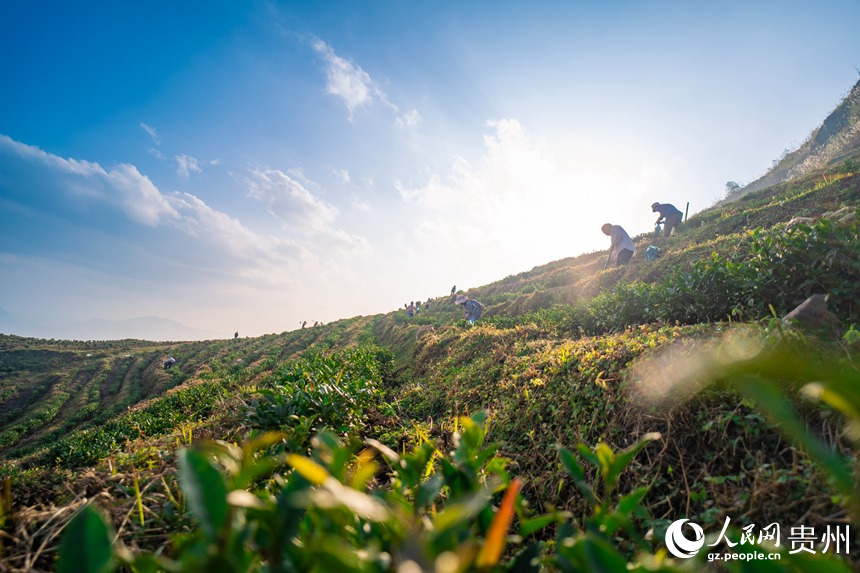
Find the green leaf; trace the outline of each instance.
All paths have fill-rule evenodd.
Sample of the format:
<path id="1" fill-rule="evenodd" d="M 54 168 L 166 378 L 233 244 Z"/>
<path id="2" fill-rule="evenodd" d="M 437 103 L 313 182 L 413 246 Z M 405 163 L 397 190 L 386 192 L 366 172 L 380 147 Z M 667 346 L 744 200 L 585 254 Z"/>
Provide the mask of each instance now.
<path id="1" fill-rule="evenodd" d="M 177 572 L 181 572 L 181 566 L 177 563 L 173 562 L 162 556 L 149 553 L 141 553 L 134 556 L 130 564 L 131 569 L 136 573 L 162 573 L 166 572 L 170 573 Z"/>
<path id="2" fill-rule="evenodd" d="M 570 451 L 560 446 L 556 446 L 561 461 L 567 471 L 573 479 L 576 486 L 591 504 L 597 504 L 597 499 L 592 488 L 586 481 L 584 471 L 582 467 Z"/>
<path id="3" fill-rule="evenodd" d="M 286 457 L 281 455 L 268 455 L 255 460 L 251 458 L 247 459 L 240 468 L 238 472 L 233 478 L 233 487 L 236 489 L 242 489 L 250 487 L 257 479 L 272 472 L 286 461 Z"/>
<path id="4" fill-rule="evenodd" d="M 653 432 L 647 434 L 634 444 L 616 455 L 613 460 L 609 472 L 605 477 L 607 486 L 612 487 L 617 483 L 618 476 L 623 472 L 636 455 L 644 446 L 653 441 L 661 439 L 661 434 L 657 432 Z"/>
<path id="5" fill-rule="evenodd" d="M 487 504 L 489 500 L 486 492 L 480 492 L 469 497 L 464 502 L 454 503 L 446 506 L 444 510 L 438 513 L 433 520 L 434 530 L 437 536 L 442 534 L 450 528 L 466 521 L 471 521 L 475 519 L 478 514 Z"/>
<path id="6" fill-rule="evenodd" d="M 574 541 L 560 548 L 559 556 L 567 559 L 578 571 L 592 571 L 626 573 L 628 570 L 626 558 L 619 553 L 608 541 L 594 534 L 586 534 L 565 541 Z"/>
<path id="7" fill-rule="evenodd" d="M 650 489 L 649 486 L 643 486 L 620 498 L 617 507 L 617 511 L 622 515 L 626 517 L 632 514 L 642 507 L 641 502 Z"/>
<path id="8" fill-rule="evenodd" d="M 795 413 L 790 403 L 784 396 L 778 385 L 772 381 L 757 376 L 745 375 L 737 375 L 731 380 L 741 391 L 755 399 L 762 409 L 767 412 L 772 421 L 779 423 L 781 430 L 794 440 L 817 462 L 823 467 L 841 493 L 849 497 L 854 495 L 854 484 L 851 472 L 844 458 L 833 449 L 829 447 L 807 430 L 807 426 Z"/>
<path id="9" fill-rule="evenodd" d="M 521 521 L 519 529 L 519 535 L 525 538 L 543 529 L 553 523 L 562 523 L 565 519 L 565 514 L 558 512 L 554 512 L 548 514 Z"/>
<path id="10" fill-rule="evenodd" d="M 595 448 L 594 453 L 599 463 L 599 467 L 601 474 L 606 481 L 609 486 L 611 474 L 615 460 L 615 454 L 611 448 L 605 443 L 601 442 Z"/>
<path id="11" fill-rule="evenodd" d="M 313 484 L 320 485 L 324 483 L 329 476 L 327 470 L 322 466 L 313 460 L 309 458 L 295 454 L 290 454 L 287 458 L 287 463 L 291 465 L 298 473 Z"/>
<path id="12" fill-rule="evenodd" d="M 182 449 L 179 454 L 179 476 L 180 486 L 187 500 L 188 507 L 194 517 L 200 521 L 203 532 L 211 540 L 216 539 L 219 531 L 225 524 L 229 511 L 227 500 L 227 488 L 222 475 L 202 453 L 191 449 Z"/>
<path id="13" fill-rule="evenodd" d="M 535 573 L 542 570 L 540 560 L 540 556 L 543 550 L 544 542 L 536 542 L 524 548 L 515 555 L 509 564 L 507 569 L 508 573 Z"/>
<path id="14" fill-rule="evenodd" d="M 368 446 L 372 447 L 378 451 L 390 462 L 395 465 L 399 465 L 400 460 L 400 456 L 389 447 L 374 439 L 369 438 L 364 441 Z"/>
<path id="15" fill-rule="evenodd" d="M 577 449 L 582 457 L 594 465 L 595 467 L 600 468 L 601 464 L 599 459 L 595 453 L 590 449 L 588 445 L 582 443 L 577 445 Z"/>
<path id="16" fill-rule="evenodd" d="M 415 489 L 415 509 L 425 509 L 431 505 L 440 492 L 444 484 L 444 477 L 437 473 L 432 476 Z"/>
<path id="17" fill-rule="evenodd" d="M 333 478 L 327 478 L 320 488 L 311 491 L 310 498 L 316 506 L 327 509 L 340 506 L 348 508 L 353 513 L 360 517 L 370 521 L 381 522 L 391 518 L 391 513 L 386 505 L 379 499 L 362 492 L 357 491 L 341 484 Z"/>
<path id="18" fill-rule="evenodd" d="M 88 505 L 81 510 L 68 524 L 63 534 L 59 549 L 59 560 L 57 566 L 57 573 L 101 573 L 114 570 L 112 563 L 113 551 L 110 538 L 109 528 L 101 516 L 93 507 Z"/>

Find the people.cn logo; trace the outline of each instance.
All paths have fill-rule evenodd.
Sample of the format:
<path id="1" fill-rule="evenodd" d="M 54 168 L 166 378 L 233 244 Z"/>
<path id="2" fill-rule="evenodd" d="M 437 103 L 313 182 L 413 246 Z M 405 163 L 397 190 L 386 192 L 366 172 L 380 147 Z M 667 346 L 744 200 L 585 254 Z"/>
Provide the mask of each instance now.
<path id="1" fill-rule="evenodd" d="M 703 530 L 700 526 L 690 521 L 688 526 L 691 527 L 695 535 L 693 540 L 688 539 L 684 534 L 681 527 L 690 520 L 682 519 L 674 522 L 669 526 L 666 532 L 665 540 L 668 550 L 675 556 L 681 558 L 690 558 L 696 555 L 705 542 Z"/>

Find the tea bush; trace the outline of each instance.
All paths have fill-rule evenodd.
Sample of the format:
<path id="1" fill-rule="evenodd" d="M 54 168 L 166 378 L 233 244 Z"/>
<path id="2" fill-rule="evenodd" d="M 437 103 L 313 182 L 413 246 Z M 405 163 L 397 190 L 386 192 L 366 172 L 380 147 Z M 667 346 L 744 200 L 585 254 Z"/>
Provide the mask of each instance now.
<path id="1" fill-rule="evenodd" d="M 173 431 L 179 425 L 198 418 L 208 416 L 225 391 L 219 383 L 205 383 L 187 387 L 161 397 L 142 409 L 122 415 L 96 427 L 72 432 L 56 441 L 39 453 L 31 463 L 50 465 L 55 463 L 61 467 L 74 468 L 92 465 L 117 450 L 128 441 L 137 439 L 142 436 L 153 437 Z"/>
<path id="2" fill-rule="evenodd" d="M 390 353 L 378 347 L 366 345 L 328 354 L 315 350 L 311 350 L 286 363 L 263 383 L 263 387 L 248 414 L 248 421 L 252 427 L 264 430 L 278 430 L 291 432 L 298 447 L 317 431 L 328 429 L 342 436 L 352 429 L 366 426 L 365 414 L 369 409 L 381 403 L 383 378 L 390 370 L 392 359 Z"/>
<path id="3" fill-rule="evenodd" d="M 830 305 L 847 325 L 860 318 L 860 224 L 839 225 L 824 218 L 812 225 L 798 225 L 791 228 L 779 227 L 766 231 L 759 229 L 747 232 L 742 257 L 736 262 L 714 252 L 710 258 L 696 261 L 688 266 L 677 267 L 656 283 L 624 282 L 569 307 L 559 306 L 516 317 L 508 316 L 490 317 L 484 321 L 508 329 L 520 323 L 554 327 L 569 332 L 595 335 L 623 330 L 627 326 L 656 322 L 693 324 L 730 319 L 754 320 L 768 316 L 773 312 L 784 315 L 813 293 L 827 294 Z"/>
<path id="4" fill-rule="evenodd" d="M 536 572 L 549 569 L 570 572 L 682 572 L 690 568 L 656 553 L 640 530 L 648 511 L 641 505 L 647 486 L 628 492 L 619 490 L 620 476 L 640 451 L 661 435 L 649 433 L 621 452 L 600 444 L 593 448 L 581 443 L 573 452 L 558 446 L 559 462 L 591 510 L 581 518 L 558 510 L 534 516 L 520 494 L 522 479 L 511 476 L 507 460 L 497 454 L 498 445 L 486 443 L 486 413 L 460 419 L 450 454 L 445 454 L 428 441 L 401 455 L 374 440 L 346 445 L 328 431 L 315 436 L 310 455 L 266 453 L 284 437 L 276 433 L 263 434 L 240 446 L 217 441 L 180 450 L 178 476 L 185 507 L 197 526 L 176 536 L 169 552 L 134 551 L 113 540 L 111 528 L 92 506 L 85 506 L 67 527 L 61 540 L 57 572 L 109 572 L 123 566 L 137 572 L 298 572 L 337 571 L 350 572 L 489 571 Z M 757 545 L 756 551 L 781 554 L 779 561 L 767 561 L 767 571 L 849 571 L 848 566 L 828 555 L 796 556 L 770 545 Z M 372 487 L 381 471 L 379 458 L 386 464 L 387 487 Z M 758 570 L 740 561 L 727 567 L 736 571 Z M 700 567 L 705 561 L 704 551 L 695 560 Z"/>

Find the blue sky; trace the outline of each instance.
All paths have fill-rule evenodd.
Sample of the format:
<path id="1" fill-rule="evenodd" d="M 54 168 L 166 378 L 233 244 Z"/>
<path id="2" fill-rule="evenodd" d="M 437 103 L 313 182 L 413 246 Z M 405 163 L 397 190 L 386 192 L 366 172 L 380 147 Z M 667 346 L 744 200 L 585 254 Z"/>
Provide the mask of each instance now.
<path id="1" fill-rule="evenodd" d="M 858 80 L 860 3 L 853 0 L 796 1 L 418 2 L 209 2 L 6 2 L 0 11 L 0 295 L 0 330 L 50 338 L 75 321 L 162 316 L 222 337 L 293 330 L 302 320 L 322 321 L 387 311 L 458 288 L 476 287 L 557 259 L 608 247 L 600 224 L 619 223 L 634 235 L 652 230 L 654 200 L 701 211 L 722 195 L 727 180 L 746 183 L 762 175 L 783 149 L 799 145 Z"/>

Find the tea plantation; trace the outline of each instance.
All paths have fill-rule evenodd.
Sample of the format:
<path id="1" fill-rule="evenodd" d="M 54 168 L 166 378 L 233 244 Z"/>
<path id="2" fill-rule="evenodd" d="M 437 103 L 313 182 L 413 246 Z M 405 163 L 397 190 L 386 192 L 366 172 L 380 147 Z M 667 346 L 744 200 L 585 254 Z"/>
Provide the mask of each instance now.
<path id="1" fill-rule="evenodd" d="M 637 254 L 626 267 L 603 270 L 604 251 L 560 260 L 467 292 L 487 307 L 477 326 L 470 327 L 450 296 L 440 296 L 413 318 L 401 311 L 261 337 L 199 342 L 154 343 L 140 340 L 73 342 L 0 335 L 0 545 L 3 571 L 623 571 L 751 570 L 762 571 L 851 571 L 860 565 L 860 483 L 856 475 L 860 412 L 860 175 L 847 160 L 822 171 L 720 204 L 690 218 L 672 238 L 636 237 Z M 812 294 L 822 294 L 837 323 L 825 330 L 808 331 L 780 319 Z M 706 537 L 686 559 L 667 548 L 667 528 L 682 518 L 702 528 Z M 772 524 L 780 524 L 781 540 L 760 535 Z M 817 531 L 800 546 L 792 530 Z M 642 254 L 653 243 L 661 256 L 651 263 Z M 683 542 L 696 541 L 693 529 L 684 529 Z M 161 364 L 170 355 L 177 363 L 167 370 Z"/>

